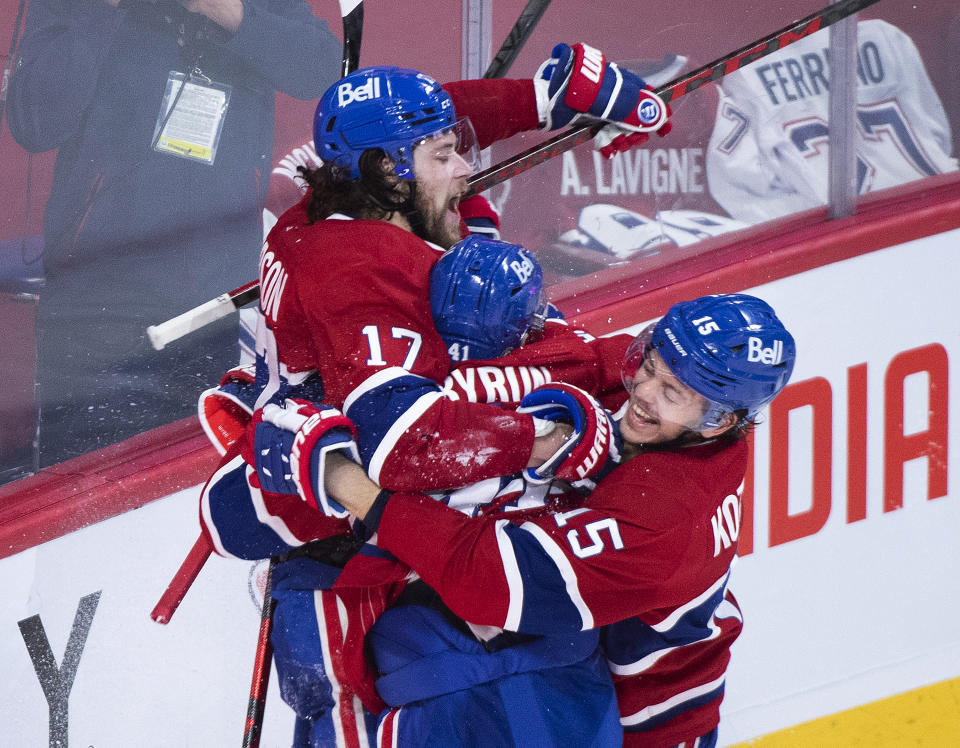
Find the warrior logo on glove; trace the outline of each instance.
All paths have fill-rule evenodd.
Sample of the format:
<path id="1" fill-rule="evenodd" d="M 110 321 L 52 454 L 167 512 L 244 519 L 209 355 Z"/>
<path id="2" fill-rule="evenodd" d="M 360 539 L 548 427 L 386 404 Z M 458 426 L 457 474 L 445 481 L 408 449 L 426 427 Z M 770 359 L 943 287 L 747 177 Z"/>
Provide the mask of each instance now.
<path id="1" fill-rule="evenodd" d="M 640 92 L 641 99 L 637 109 L 638 118 L 641 124 L 645 126 L 650 126 L 655 124 L 659 120 L 664 109 L 659 105 L 659 99 L 652 94 L 645 91 Z"/>
<path id="2" fill-rule="evenodd" d="M 592 395 L 577 387 L 563 382 L 553 382 L 537 388 L 523 398 L 517 412 L 528 413 L 536 419 L 570 424 L 573 428 L 573 433 L 561 447 L 539 467 L 526 469 L 526 480 L 536 483 L 548 481 L 553 478 L 574 482 L 596 476 L 605 469 L 610 469 L 620 461 L 620 438 L 614 427 L 609 415 Z"/>
<path id="3" fill-rule="evenodd" d="M 572 125 L 585 120 L 614 122 L 633 131 L 660 131 L 667 123 L 670 110 L 642 78 L 607 60 L 602 52 L 586 44 L 580 43 L 572 45 L 560 44 L 554 47 L 551 58 L 542 65 L 535 79 L 535 84 L 546 85 L 546 110 L 541 114 L 549 130 L 568 124 Z"/>
<path id="4" fill-rule="evenodd" d="M 611 430 L 608 419 L 599 416 L 596 421 L 596 429 L 593 442 L 589 449 L 588 453 L 580 458 L 579 462 L 571 466 L 578 478 L 582 479 L 592 475 L 596 472 L 601 456 L 606 459 L 612 445 Z"/>

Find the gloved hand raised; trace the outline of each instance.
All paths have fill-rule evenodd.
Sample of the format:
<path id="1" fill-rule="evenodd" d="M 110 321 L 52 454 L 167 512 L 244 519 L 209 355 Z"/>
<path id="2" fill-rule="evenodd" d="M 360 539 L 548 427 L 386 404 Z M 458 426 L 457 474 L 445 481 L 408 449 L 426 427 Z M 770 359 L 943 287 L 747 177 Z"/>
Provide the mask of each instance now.
<path id="1" fill-rule="evenodd" d="M 324 460 L 329 452 L 339 450 L 355 462 L 360 462 L 356 440 L 356 429 L 353 423 L 337 409 L 323 404 L 315 405 L 307 401 L 287 399 L 283 407 L 270 403 L 255 414 L 254 446 L 257 472 L 263 489 L 275 493 L 293 493 L 328 516 L 340 518 L 348 516 L 343 507 L 326 493 L 324 486 Z"/>
<path id="2" fill-rule="evenodd" d="M 568 125 L 600 121 L 611 123 L 598 134 L 596 146 L 606 156 L 643 144 L 652 130 L 665 136 L 673 126 L 668 120 L 671 114 L 669 106 L 657 96 L 641 77 L 606 60 L 602 52 L 582 43 L 573 45 L 559 44 L 554 47 L 551 57 L 540 66 L 534 79 L 541 121 L 546 128 L 552 130 Z"/>

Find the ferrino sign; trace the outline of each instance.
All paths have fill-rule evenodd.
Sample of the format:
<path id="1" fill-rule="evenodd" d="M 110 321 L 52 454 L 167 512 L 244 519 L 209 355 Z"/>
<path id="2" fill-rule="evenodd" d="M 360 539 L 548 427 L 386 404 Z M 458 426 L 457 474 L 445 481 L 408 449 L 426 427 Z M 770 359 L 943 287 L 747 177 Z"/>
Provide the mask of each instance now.
<path id="1" fill-rule="evenodd" d="M 882 372 L 869 371 L 866 362 L 846 369 L 846 420 L 844 433 L 835 433 L 833 413 L 836 404 L 834 386 L 825 377 L 816 377 L 789 384 L 769 407 L 763 427 L 769 431 L 769 482 L 768 543 L 771 547 L 816 534 L 825 526 L 837 501 L 844 503 L 846 524 L 867 519 L 868 431 L 868 411 L 873 423 L 882 423 L 882 513 L 887 513 L 902 508 L 904 501 L 904 473 L 907 462 L 924 458 L 926 465 L 927 501 L 943 497 L 948 493 L 948 353 L 942 344 L 934 343 L 901 352 L 892 358 Z M 812 500 L 808 509 L 790 514 L 790 492 L 791 416 L 796 416 L 805 408 L 810 422 L 809 445 Z M 739 536 L 739 556 L 746 556 L 754 552 L 754 484 L 757 456 L 751 443 L 751 457 L 744 484 L 740 526 L 726 528 Z M 925 393 L 927 409 L 926 427 L 921 430 L 905 434 L 905 392 L 909 378 L 926 382 Z M 833 496 L 834 457 L 837 453 L 846 454 L 846 495 Z M 882 403 L 868 402 L 868 376 L 883 376 Z M 845 449 L 834 450 L 838 440 L 845 440 Z M 797 450 L 806 445 L 795 444 Z"/>

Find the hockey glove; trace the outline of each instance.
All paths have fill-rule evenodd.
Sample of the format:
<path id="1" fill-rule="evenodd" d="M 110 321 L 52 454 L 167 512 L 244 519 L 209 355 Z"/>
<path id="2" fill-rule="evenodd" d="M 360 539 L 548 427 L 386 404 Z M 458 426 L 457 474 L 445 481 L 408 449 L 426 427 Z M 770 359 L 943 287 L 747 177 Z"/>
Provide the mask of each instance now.
<path id="1" fill-rule="evenodd" d="M 603 127 L 594 138 L 594 146 L 607 159 L 613 158 L 617 153 L 627 151 L 633 148 L 641 146 L 649 140 L 649 132 L 636 132 L 624 126 L 612 123 Z M 657 134 L 662 137 L 670 132 L 673 124 L 669 121 L 657 130 Z M 669 104 L 665 104 L 668 117 L 673 115 Z"/>
<path id="2" fill-rule="evenodd" d="M 534 79 L 541 121 L 547 129 L 554 130 L 564 126 L 595 121 L 610 122 L 599 134 L 596 146 L 606 156 L 643 144 L 652 130 L 665 136 L 673 126 L 668 120 L 671 114 L 669 107 L 638 75 L 607 61 L 602 52 L 584 44 L 558 44 L 553 49 L 552 56 L 541 65 Z"/>
<path id="3" fill-rule="evenodd" d="M 471 234 L 479 234 L 488 238 L 496 240 L 500 240 L 500 217 L 496 210 L 486 197 L 480 194 L 475 194 L 461 200 L 459 204 L 459 210 L 461 217 L 460 234 L 464 238 Z"/>
<path id="4" fill-rule="evenodd" d="M 535 482 L 544 482 L 554 477 L 573 482 L 593 476 L 605 467 L 609 461 L 619 462 L 620 456 L 619 440 L 609 415 L 590 394 L 575 386 L 557 382 L 540 386 L 524 397 L 517 412 L 530 414 L 536 419 L 568 423 L 573 426 L 573 434 L 558 450 L 539 467 L 526 469 L 527 479 Z"/>
<path id="5" fill-rule="evenodd" d="M 337 409 L 326 405 L 315 405 L 306 401 L 288 399 L 283 407 L 270 403 L 255 415 L 257 422 L 254 439 L 256 467 L 263 489 L 271 492 L 297 494 L 306 502 L 331 517 L 343 518 L 348 514 L 341 505 L 326 494 L 324 487 L 324 461 L 328 452 L 339 450 L 355 462 L 360 462 L 356 441 L 356 429 L 353 423 Z"/>
<path id="6" fill-rule="evenodd" d="M 221 378 L 219 386 L 208 389 L 200 395 L 198 405 L 199 420 L 204 431 L 220 455 L 224 455 L 243 433 L 253 414 L 254 404 L 262 389 L 255 384 L 255 367 L 253 363 L 231 369 Z"/>

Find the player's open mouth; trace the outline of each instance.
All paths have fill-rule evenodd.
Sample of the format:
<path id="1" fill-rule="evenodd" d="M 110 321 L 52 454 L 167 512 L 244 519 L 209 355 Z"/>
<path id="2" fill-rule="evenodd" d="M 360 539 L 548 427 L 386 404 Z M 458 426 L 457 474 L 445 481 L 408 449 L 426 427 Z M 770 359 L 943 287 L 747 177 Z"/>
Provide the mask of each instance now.
<path id="1" fill-rule="evenodd" d="M 657 418 L 656 418 L 638 404 L 634 403 L 630 409 L 630 413 L 634 420 L 640 421 L 640 422 L 653 425 L 659 422 Z"/>

